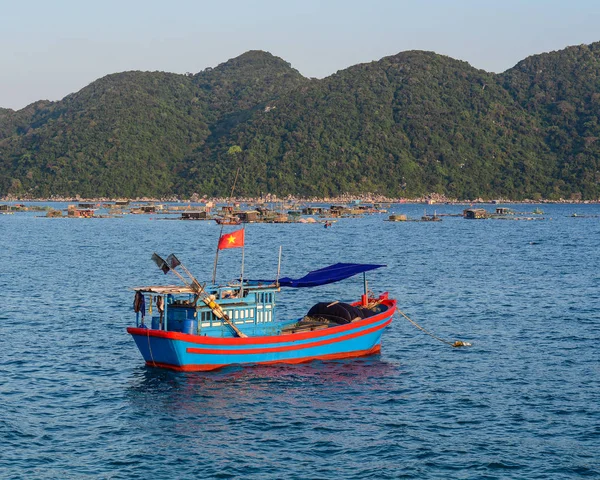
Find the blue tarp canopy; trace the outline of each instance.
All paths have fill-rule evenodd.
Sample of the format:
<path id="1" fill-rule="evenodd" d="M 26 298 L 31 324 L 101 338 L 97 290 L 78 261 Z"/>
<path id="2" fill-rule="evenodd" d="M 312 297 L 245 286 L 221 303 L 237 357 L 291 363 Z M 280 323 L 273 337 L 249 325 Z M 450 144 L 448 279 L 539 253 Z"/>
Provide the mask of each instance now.
<path id="1" fill-rule="evenodd" d="M 387 265 L 366 264 L 338 263 L 324 268 L 312 271 L 303 277 L 296 279 L 286 277 L 279 279 L 280 286 L 299 288 L 304 287 L 311 287 L 323 285 L 336 282 L 347 278 L 357 274 L 386 266 Z M 276 280 L 250 280 L 254 282 L 274 283 Z"/>

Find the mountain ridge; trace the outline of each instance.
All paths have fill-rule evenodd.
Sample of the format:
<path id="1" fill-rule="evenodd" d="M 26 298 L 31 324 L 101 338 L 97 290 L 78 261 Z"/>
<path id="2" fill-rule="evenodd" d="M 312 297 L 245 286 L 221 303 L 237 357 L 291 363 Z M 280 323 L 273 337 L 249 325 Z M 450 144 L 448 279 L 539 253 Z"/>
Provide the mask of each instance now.
<path id="1" fill-rule="evenodd" d="M 25 195 L 148 196 L 204 194 L 221 196 L 230 188 L 232 175 L 240 167 L 239 194 L 257 195 L 263 192 L 314 196 L 371 192 L 407 197 L 436 193 L 458 198 L 600 198 L 600 164 L 598 106 L 600 102 L 600 42 L 528 57 L 501 74 L 488 73 L 459 60 L 432 52 L 412 50 L 351 66 L 322 79 L 307 79 L 283 59 L 256 49 L 195 74 L 129 71 L 105 76 L 57 102 L 36 102 L 20 110 L 0 109 L 0 193 Z"/>

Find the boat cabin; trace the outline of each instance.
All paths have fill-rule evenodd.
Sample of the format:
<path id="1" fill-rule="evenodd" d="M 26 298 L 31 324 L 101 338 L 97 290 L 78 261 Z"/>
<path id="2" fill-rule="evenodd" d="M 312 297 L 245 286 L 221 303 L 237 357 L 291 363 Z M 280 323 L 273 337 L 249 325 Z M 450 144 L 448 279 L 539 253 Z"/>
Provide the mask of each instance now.
<path id="1" fill-rule="evenodd" d="M 153 329 L 215 337 L 234 337 L 231 327 L 202 301 L 190 287 L 165 286 L 136 287 L 136 326 L 147 326 Z M 274 284 L 263 286 L 255 285 L 245 282 L 240 292 L 240 285 L 214 286 L 206 287 L 206 292 L 220 307 L 234 325 L 249 336 L 280 333 L 281 323 L 275 323 L 275 294 L 281 290 Z M 143 296 L 143 301 L 138 301 L 138 295 Z"/>

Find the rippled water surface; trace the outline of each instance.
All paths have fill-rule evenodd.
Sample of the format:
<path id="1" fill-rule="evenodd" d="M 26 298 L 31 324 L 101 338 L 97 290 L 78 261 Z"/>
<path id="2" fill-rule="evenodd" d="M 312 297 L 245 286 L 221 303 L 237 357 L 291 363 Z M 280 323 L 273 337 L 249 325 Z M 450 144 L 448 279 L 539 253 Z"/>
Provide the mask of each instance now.
<path id="1" fill-rule="evenodd" d="M 456 350 L 420 332 L 398 314 L 382 339 L 382 354 L 362 359 L 286 366 L 231 367 L 208 373 L 179 373 L 147 368 L 125 328 L 134 321 L 131 286 L 176 280 L 162 275 L 150 260 L 153 250 L 165 255 L 174 251 L 199 278 L 210 278 L 219 229 L 214 223 L 169 221 L 141 215 L 115 219 L 45 219 L 28 212 L 0 216 L 0 478 L 271 478 L 275 479 L 392 478 L 573 478 L 600 477 L 600 218 L 572 218 L 570 214 L 600 215 L 600 206 L 543 206 L 545 221 L 471 221 L 447 216 L 439 223 L 384 223 L 385 214 L 337 221 L 330 230 L 318 225 L 248 225 L 245 272 L 259 278 L 276 274 L 278 245 L 283 245 L 283 276 L 294 276 L 339 261 L 385 263 L 389 267 L 369 274 L 372 290 L 388 290 L 405 313 L 442 339 L 470 341 L 473 347 Z M 299 317 L 317 300 L 355 300 L 362 291 L 359 277 L 336 284 L 303 291 L 289 290 L 278 296 L 279 315 Z M 230 279 L 239 273 L 239 249 L 221 252 L 219 278 Z M 420 218 L 422 206 L 393 206 L 393 211 Z M 459 213 L 462 207 L 437 206 L 438 213 Z M 514 205 L 515 210 L 531 210 L 532 206 Z"/>

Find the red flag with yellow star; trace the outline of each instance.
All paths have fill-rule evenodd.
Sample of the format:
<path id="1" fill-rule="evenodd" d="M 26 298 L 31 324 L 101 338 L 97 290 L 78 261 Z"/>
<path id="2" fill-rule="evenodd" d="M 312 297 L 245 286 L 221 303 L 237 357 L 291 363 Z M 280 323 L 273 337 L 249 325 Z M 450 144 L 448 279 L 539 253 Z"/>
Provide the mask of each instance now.
<path id="1" fill-rule="evenodd" d="M 233 248 L 244 247 L 244 229 L 240 229 L 221 236 L 219 240 L 218 246 L 218 250 Z"/>

